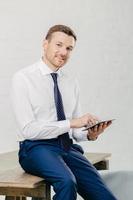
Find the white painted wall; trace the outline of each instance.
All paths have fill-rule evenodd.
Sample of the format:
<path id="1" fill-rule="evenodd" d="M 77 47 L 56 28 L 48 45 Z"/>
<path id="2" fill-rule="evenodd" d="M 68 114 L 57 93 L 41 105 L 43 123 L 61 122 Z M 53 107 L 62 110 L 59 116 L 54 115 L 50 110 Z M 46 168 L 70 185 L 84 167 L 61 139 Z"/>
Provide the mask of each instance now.
<path id="1" fill-rule="evenodd" d="M 0 123 L 1 121 L 0 132 L 1 136 L 0 143 L 0 152 L 5 152 L 18 148 L 16 137 L 17 130 L 9 99 L 9 93 L 11 77 L 16 71 L 25 66 L 31 64 L 39 59 L 41 55 L 41 50 L 42 40 L 49 27 L 55 24 L 66 24 L 74 29 L 78 37 L 78 41 L 71 60 L 65 68 L 73 74 L 77 73 L 81 88 L 81 100 L 84 112 L 90 112 L 95 114 L 102 118 L 115 118 L 117 119 L 111 127 L 95 142 L 86 142 L 82 143 L 84 150 L 96 152 L 111 152 L 112 156 L 110 166 L 113 169 L 132 169 L 133 165 L 133 133 L 132 129 L 133 111 L 133 106 L 132 102 L 133 96 L 133 61 L 132 57 L 133 51 L 133 28 L 132 24 L 133 12 L 133 4 L 132 0 L 112 0 L 108 1 L 104 0 L 101 1 L 97 0 L 40 0 L 36 1 L 30 0 L 0 0 Z"/>

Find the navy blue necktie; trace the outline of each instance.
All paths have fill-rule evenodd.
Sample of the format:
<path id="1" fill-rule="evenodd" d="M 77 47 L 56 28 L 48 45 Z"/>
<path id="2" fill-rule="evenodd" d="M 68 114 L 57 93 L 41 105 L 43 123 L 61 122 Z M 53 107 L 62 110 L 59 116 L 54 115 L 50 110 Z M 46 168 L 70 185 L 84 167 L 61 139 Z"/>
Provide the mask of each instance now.
<path id="1" fill-rule="evenodd" d="M 62 99 L 61 94 L 59 90 L 57 80 L 57 75 L 59 74 L 55 73 L 51 73 L 52 79 L 53 77 L 54 85 L 54 97 L 56 109 L 58 122 L 59 121 L 61 120 L 65 120 L 66 119 L 64 111 Z M 71 141 L 68 133 L 69 132 L 65 133 L 59 136 L 58 137 L 62 148 L 67 151 L 70 149 Z"/>

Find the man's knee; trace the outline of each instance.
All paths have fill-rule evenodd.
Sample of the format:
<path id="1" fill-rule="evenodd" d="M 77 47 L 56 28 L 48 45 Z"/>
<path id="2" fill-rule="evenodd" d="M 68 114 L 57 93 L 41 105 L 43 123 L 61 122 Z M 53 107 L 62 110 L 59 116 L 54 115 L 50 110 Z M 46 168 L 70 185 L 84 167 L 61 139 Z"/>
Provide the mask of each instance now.
<path id="1" fill-rule="evenodd" d="M 69 187 L 74 187 L 72 186 L 77 187 L 77 182 L 74 176 L 64 176 L 61 181 L 62 184 Z"/>

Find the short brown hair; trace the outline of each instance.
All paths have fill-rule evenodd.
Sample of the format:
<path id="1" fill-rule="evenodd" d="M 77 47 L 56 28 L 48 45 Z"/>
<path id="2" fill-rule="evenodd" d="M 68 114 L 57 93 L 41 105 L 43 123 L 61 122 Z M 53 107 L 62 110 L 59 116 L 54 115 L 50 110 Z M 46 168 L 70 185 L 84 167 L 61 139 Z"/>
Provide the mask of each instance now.
<path id="1" fill-rule="evenodd" d="M 71 28 L 67 26 L 63 25 L 55 25 L 53 26 L 49 29 L 47 34 L 45 38 L 46 39 L 48 40 L 51 39 L 52 34 L 55 32 L 62 32 L 68 35 L 73 37 L 75 40 L 76 42 L 77 38 L 75 34 Z"/>

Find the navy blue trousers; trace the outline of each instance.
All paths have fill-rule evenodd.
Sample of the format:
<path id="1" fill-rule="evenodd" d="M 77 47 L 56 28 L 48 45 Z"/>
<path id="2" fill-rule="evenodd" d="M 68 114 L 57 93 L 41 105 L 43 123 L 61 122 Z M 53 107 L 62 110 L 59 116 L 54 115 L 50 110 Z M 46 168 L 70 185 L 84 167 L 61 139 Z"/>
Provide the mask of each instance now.
<path id="1" fill-rule="evenodd" d="M 24 142 L 20 142 L 19 161 L 21 166 L 26 172 L 43 178 L 47 181 L 52 185 L 55 192 L 53 199 L 56 200 L 77 200 L 77 193 L 82 196 L 84 200 L 117 200 L 112 193 L 107 187 L 104 183 L 99 174 L 92 164 L 83 156 L 83 151 L 81 146 L 76 144 L 72 144 L 70 151 L 66 152 L 61 148 L 58 139 L 54 139 L 50 140 L 39 140 L 35 141 L 25 140 Z"/>

